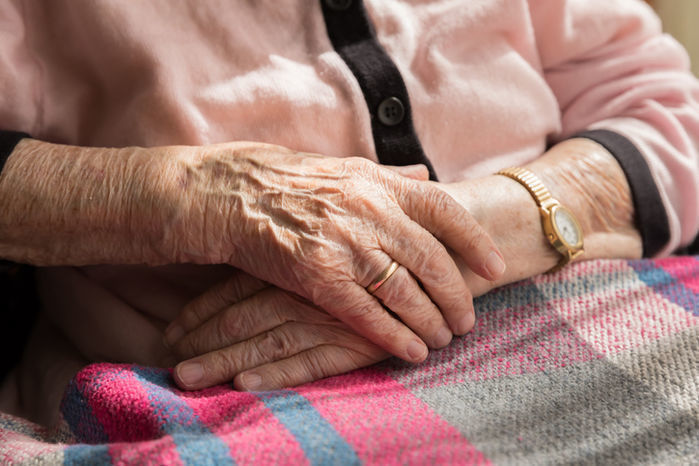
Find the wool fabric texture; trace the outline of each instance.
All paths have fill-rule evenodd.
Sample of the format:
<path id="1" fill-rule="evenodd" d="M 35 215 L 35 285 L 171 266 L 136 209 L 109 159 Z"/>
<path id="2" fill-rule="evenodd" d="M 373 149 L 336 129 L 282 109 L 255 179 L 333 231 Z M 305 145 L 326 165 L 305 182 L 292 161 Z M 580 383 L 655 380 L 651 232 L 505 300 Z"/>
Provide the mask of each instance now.
<path id="1" fill-rule="evenodd" d="M 0 463 L 38 464 L 519 464 L 566 463 L 587 464 L 691 464 L 699 460 L 699 255 L 651 260 L 597 260 L 574 264 L 555 274 L 539 276 L 498 289 L 476 300 L 478 319 L 474 330 L 442 350 L 433 352 L 425 363 L 415 366 L 392 359 L 373 367 L 280 391 L 243 393 L 224 385 L 186 393 L 175 388 L 169 370 L 120 364 L 93 364 L 80 371 L 66 388 L 59 422 L 48 430 L 7 414 L 0 415 Z"/>

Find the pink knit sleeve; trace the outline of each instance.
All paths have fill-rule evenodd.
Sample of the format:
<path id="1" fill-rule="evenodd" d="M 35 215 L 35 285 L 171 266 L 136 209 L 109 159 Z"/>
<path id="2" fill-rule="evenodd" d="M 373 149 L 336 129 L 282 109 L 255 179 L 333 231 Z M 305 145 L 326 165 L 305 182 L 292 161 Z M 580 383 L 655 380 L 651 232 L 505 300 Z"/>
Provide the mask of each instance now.
<path id="1" fill-rule="evenodd" d="M 583 135 L 599 141 L 614 154 L 625 171 L 634 196 L 637 223 L 644 240 L 645 256 L 665 255 L 693 240 L 699 229 L 699 82 L 689 71 L 689 61 L 685 51 L 672 37 L 662 34 L 659 19 L 645 3 L 639 0 L 530 0 L 530 8 L 543 72 L 560 105 L 562 125 L 558 140 L 586 131 Z"/>

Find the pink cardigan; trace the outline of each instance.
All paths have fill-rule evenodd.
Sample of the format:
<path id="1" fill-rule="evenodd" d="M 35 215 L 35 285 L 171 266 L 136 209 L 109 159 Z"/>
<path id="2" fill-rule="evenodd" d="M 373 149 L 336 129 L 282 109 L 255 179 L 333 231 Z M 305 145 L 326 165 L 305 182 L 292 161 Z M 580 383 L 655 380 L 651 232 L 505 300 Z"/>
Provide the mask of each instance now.
<path id="1" fill-rule="evenodd" d="M 0 0 L 0 129 L 22 130 L 41 140 L 81 145 L 106 146 L 185 144 L 195 145 L 234 140 L 262 141 L 333 156 L 361 155 L 376 160 L 369 113 L 358 82 L 329 41 L 319 0 L 147 0 Z M 448 182 L 486 175 L 505 166 L 523 164 L 541 155 L 547 144 L 587 129 L 605 128 L 625 136 L 640 150 L 651 170 L 669 220 L 670 238 L 660 255 L 692 240 L 699 229 L 699 82 L 690 74 L 687 53 L 670 37 L 662 34 L 658 18 L 641 0 L 365 0 L 379 40 L 401 72 L 409 93 L 416 132 L 441 181 Z"/>

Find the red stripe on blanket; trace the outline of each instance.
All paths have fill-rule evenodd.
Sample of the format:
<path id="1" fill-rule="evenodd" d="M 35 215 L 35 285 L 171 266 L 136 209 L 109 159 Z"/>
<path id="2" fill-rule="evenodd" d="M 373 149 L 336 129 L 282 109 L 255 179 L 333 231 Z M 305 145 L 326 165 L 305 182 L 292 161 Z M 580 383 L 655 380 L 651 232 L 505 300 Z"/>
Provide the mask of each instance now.
<path id="1" fill-rule="evenodd" d="M 229 385 L 222 385 L 200 391 L 192 392 L 175 392 L 186 402 L 202 423 L 221 439 L 230 449 L 231 457 L 239 464 L 309 464 L 301 447 L 295 438 L 254 394 L 234 391 Z"/>
<path id="2" fill-rule="evenodd" d="M 373 369 L 368 369 L 323 380 L 300 387 L 296 391 L 309 400 L 315 408 L 353 448 L 360 459 L 367 464 L 489 464 L 485 456 L 466 440 L 458 430 L 444 420 L 422 401 L 400 384 L 383 373 Z M 369 425 L 372 433 L 367 435 Z"/>

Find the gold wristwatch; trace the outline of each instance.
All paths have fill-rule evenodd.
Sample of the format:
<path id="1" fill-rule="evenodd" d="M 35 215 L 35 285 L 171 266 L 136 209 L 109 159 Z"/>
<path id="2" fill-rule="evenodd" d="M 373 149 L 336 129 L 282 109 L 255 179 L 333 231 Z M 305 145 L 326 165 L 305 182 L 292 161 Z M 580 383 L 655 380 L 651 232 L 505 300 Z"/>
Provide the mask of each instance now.
<path id="1" fill-rule="evenodd" d="M 563 256 L 558 263 L 546 273 L 552 273 L 558 271 L 568 263 L 583 254 L 583 232 L 578 222 L 572 212 L 555 199 L 535 174 L 524 168 L 513 167 L 501 170 L 496 174 L 508 177 L 522 184 L 533 197 L 539 208 L 543 230 L 550 244 Z"/>

